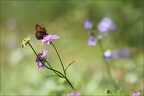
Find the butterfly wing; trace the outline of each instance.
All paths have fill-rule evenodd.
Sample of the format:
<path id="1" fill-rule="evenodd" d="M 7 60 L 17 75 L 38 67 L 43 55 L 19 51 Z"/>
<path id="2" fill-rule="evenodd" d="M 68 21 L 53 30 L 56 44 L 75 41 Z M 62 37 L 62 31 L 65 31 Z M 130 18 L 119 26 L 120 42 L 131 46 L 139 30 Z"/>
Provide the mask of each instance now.
<path id="1" fill-rule="evenodd" d="M 36 24 L 35 29 L 36 30 L 35 37 L 39 40 L 43 39 L 43 36 L 48 34 L 47 33 L 47 32 L 45 28 L 42 24 Z"/>

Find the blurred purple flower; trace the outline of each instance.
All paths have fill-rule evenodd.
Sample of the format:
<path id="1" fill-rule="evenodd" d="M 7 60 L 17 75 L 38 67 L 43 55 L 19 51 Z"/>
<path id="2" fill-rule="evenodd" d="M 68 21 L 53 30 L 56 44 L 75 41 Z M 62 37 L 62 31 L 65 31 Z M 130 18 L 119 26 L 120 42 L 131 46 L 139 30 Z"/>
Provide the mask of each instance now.
<path id="1" fill-rule="evenodd" d="M 85 21 L 84 28 L 87 29 L 92 29 L 93 25 L 91 21 L 90 20 L 86 20 L 88 21 Z"/>
<path id="2" fill-rule="evenodd" d="M 117 59 L 121 57 L 126 58 L 128 58 L 130 56 L 130 52 L 128 48 L 123 48 L 125 49 L 117 49 L 112 51 L 112 57 L 113 59 Z"/>
<path id="3" fill-rule="evenodd" d="M 114 59 L 118 59 L 120 57 L 120 53 L 119 50 L 113 50 L 112 53 L 112 58 Z"/>
<path id="4" fill-rule="evenodd" d="M 41 39 L 42 43 L 43 44 L 46 43 L 44 44 L 49 44 L 54 40 L 59 38 L 59 36 L 58 35 L 54 35 L 48 34 L 50 35 L 45 35 L 43 39 L 42 41 Z"/>
<path id="5" fill-rule="evenodd" d="M 122 49 L 120 53 L 121 57 L 122 57 L 126 58 L 130 56 L 130 52 L 128 48 L 123 48 L 125 49 Z"/>
<path id="6" fill-rule="evenodd" d="M 106 17 L 104 18 L 103 18 L 100 22 L 97 27 L 100 33 L 104 33 L 110 31 L 116 31 L 117 27 L 117 26 L 110 18 Z"/>
<path id="7" fill-rule="evenodd" d="M 104 57 L 107 62 L 111 57 L 111 51 L 110 50 L 106 50 L 104 53 Z"/>
<path id="8" fill-rule="evenodd" d="M 68 96 L 81 96 L 81 94 L 82 93 L 78 92 L 76 94 L 73 92 L 71 92 L 66 95 Z"/>
<path id="9" fill-rule="evenodd" d="M 44 68 L 44 65 L 40 62 L 43 62 L 47 56 L 47 52 L 49 52 L 44 49 L 45 50 L 41 51 L 43 52 L 38 54 L 38 58 L 36 58 L 36 61 L 38 68 Z"/>
<path id="10" fill-rule="evenodd" d="M 90 36 L 88 41 L 88 45 L 91 46 L 96 46 L 97 45 L 97 41 L 95 40 L 94 36 Z"/>
<path id="11" fill-rule="evenodd" d="M 136 92 L 131 95 L 129 96 L 140 96 L 140 92 Z"/>
<path id="12" fill-rule="evenodd" d="M 116 23 L 112 22 L 112 23 L 109 29 L 111 32 L 116 32 L 117 31 L 117 27 Z"/>

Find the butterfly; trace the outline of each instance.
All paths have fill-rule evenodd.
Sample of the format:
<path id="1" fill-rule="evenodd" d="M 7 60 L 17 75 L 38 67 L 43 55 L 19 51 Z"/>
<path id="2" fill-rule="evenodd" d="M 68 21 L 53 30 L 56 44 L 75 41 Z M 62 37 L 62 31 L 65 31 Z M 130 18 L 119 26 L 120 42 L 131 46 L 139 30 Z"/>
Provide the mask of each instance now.
<path id="1" fill-rule="evenodd" d="M 35 37 L 39 40 L 44 39 L 42 38 L 46 35 L 48 35 L 48 34 L 45 28 L 42 24 L 36 24 L 35 29 L 36 30 Z"/>

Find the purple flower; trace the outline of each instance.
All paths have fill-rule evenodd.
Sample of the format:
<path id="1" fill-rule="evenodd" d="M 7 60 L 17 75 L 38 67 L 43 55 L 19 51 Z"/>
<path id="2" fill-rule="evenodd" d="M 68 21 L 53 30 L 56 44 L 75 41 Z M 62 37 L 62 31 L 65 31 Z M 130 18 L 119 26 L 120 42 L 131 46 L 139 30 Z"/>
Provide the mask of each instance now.
<path id="1" fill-rule="evenodd" d="M 131 95 L 129 96 L 140 96 L 140 92 L 136 92 Z"/>
<path id="2" fill-rule="evenodd" d="M 41 61 L 37 58 L 36 57 L 36 61 L 38 68 L 44 68 L 44 66 L 41 62 L 43 61 Z"/>
<path id="3" fill-rule="evenodd" d="M 38 58 L 36 58 L 36 61 L 38 68 L 44 68 L 44 66 L 41 62 L 45 61 L 46 56 L 47 58 L 47 52 L 49 52 L 44 49 L 41 53 L 38 54 Z"/>
<path id="4" fill-rule="evenodd" d="M 104 53 L 104 57 L 107 62 L 111 57 L 111 51 L 110 50 L 106 50 Z"/>
<path id="5" fill-rule="evenodd" d="M 66 95 L 68 96 L 81 96 L 81 94 L 82 93 L 78 92 L 76 94 L 73 92 L 71 92 Z"/>
<path id="6" fill-rule="evenodd" d="M 44 44 L 49 44 L 54 40 L 59 38 L 59 36 L 58 35 L 54 35 L 48 34 L 50 35 L 45 35 L 42 41 L 42 44 L 46 43 Z"/>
<path id="7" fill-rule="evenodd" d="M 125 57 L 126 58 L 130 56 L 130 52 L 128 48 L 123 48 L 125 49 L 122 49 L 120 53 L 121 57 Z"/>
<path id="8" fill-rule="evenodd" d="M 117 59 L 121 57 L 122 58 L 123 57 L 124 58 L 128 58 L 130 56 L 130 52 L 128 48 L 123 48 L 125 49 L 117 49 L 112 51 L 112 57 L 113 59 Z"/>
<path id="9" fill-rule="evenodd" d="M 97 45 L 97 41 L 95 40 L 94 36 L 90 36 L 88 42 L 89 47 L 90 46 L 94 46 Z"/>
<path id="10" fill-rule="evenodd" d="M 100 22 L 97 27 L 100 33 L 104 33 L 110 31 L 116 31 L 117 27 L 117 26 L 110 18 L 106 17 L 104 18 L 103 18 Z"/>
<path id="11" fill-rule="evenodd" d="M 120 51 L 118 50 L 113 50 L 112 53 L 112 58 L 114 59 L 118 59 L 120 56 Z"/>
<path id="12" fill-rule="evenodd" d="M 87 29 L 92 29 L 93 26 L 91 21 L 89 20 L 87 20 L 84 25 L 84 28 Z"/>
<path id="13" fill-rule="evenodd" d="M 117 31 L 117 27 L 116 23 L 112 22 L 112 23 L 109 29 L 111 32 L 116 32 Z"/>

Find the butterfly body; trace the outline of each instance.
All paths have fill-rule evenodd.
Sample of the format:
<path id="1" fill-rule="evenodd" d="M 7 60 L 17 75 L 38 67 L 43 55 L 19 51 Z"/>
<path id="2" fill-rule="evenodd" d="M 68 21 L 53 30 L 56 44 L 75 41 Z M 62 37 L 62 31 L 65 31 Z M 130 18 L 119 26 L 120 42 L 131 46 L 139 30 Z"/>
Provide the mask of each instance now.
<path id="1" fill-rule="evenodd" d="M 42 38 L 46 35 L 48 35 L 48 34 L 45 28 L 42 24 L 36 24 L 35 29 L 36 30 L 35 37 L 39 40 L 44 39 Z"/>

